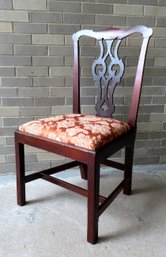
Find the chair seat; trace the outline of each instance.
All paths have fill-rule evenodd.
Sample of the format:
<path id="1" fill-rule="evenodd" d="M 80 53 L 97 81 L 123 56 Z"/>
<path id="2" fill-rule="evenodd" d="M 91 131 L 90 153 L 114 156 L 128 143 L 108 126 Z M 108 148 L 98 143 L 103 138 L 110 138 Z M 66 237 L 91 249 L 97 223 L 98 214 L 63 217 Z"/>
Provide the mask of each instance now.
<path id="1" fill-rule="evenodd" d="M 130 129 L 129 125 L 123 122 L 110 118 L 106 118 L 92 115 L 74 114 L 66 114 L 68 115 L 63 115 L 52 117 L 31 121 L 22 125 L 20 125 L 19 130 L 25 132 L 54 140 L 76 146 L 81 147 L 92 150 L 95 150 L 105 144 L 120 136 L 125 133 Z"/>

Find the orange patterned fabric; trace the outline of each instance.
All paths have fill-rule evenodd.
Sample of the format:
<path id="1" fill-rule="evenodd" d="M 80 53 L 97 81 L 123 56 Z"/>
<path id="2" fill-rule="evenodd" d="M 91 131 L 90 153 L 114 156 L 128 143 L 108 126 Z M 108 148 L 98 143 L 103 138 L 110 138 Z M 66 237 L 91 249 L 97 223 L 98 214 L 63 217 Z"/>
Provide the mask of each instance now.
<path id="1" fill-rule="evenodd" d="M 54 140 L 76 146 L 81 147 L 92 150 L 94 150 L 109 142 L 125 133 L 130 129 L 129 125 L 123 122 L 114 119 L 95 116 L 91 115 L 75 114 L 69 114 L 31 121 L 20 126 L 19 129 L 21 131 L 30 133 L 36 135 Z"/>

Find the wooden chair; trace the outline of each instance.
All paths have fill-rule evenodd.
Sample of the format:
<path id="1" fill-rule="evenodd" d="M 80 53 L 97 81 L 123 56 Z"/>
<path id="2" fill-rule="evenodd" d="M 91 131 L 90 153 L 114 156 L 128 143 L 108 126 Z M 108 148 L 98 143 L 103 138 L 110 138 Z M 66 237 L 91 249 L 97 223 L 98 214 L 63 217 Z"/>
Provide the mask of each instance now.
<path id="1" fill-rule="evenodd" d="M 110 29 L 98 32 L 90 30 L 81 30 L 73 35 L 74 49 L 73 88 L 73 114 L 67 114 L 54 117 L 37 120 L 21 125 L 15 133 L 16 165 L 17 187 L 17 204 L 23 206 L 26 202 L 25 195 L 25 184 L 36 179 L 43 179 L 77 193 L 87 197 L 87 241 L 95 245 L 98 239 L 98 221 L 100 216 L 122 190 L 125 194 L 129 195 L 131 191 L 133 157 L 137 118 L 144 70 L 144 66 L 148 43 L 152 33 L 152 29 L 142 26 L 136 26 L 126 30 L 118 29 Z M 115 108 L 113 98 L 115 87 L 121 82 L 126 70 L 123 60 L 119 56 L 119 51 L 122 41 L 133 34 L 141 38 L 140 50 L 134 83 L 133 87 L 130 107 L 127 122 L 121 121 L 112 118 Z M 81 114 L 80 101 L 80 51 L 79 40 L 84 36 L 94 38 L 99 46 L 100 52 L 99 56 L 94 61 L 92 65 L 92 73 L 95 84 L 98 88 L 98 95 L 95 107 L 96 115 Z M 72 161 L 59 166 L 41 171 L 28 175 L 25 172 L 24 155 L 24 145 L 28 145 L 72 159 Z M 119 169 L 124 172 L 124 179 L 108 197 L 101 196 L 99 191 L 100 183 L 100 165 L 102 164 Z M 87 179 L 87 190 L 84 189 L 50 175 L 79 165 L 82 179 Z M 111 156 L 122 148 L 125 148 L 124 164 L 109 160 Z M 125 44 L 122 44 L 123 48 L 125 49 Z"/>

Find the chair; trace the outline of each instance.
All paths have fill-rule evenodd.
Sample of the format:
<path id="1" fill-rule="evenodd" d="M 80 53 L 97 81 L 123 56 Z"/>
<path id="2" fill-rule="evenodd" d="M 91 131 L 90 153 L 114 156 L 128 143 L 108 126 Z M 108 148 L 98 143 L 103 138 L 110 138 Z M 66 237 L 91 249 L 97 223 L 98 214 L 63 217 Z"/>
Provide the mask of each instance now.
<path id="1" fill-rule="evenodd" d="M 19 126 L 19 129 L 15 133 L 16 168 L 17 186 L 17 203 L 21 206 L 26 203 L 25 190 L 26 183 L 38 179 L 43 179 L 62 187 L 87 197 L 87 241 L 94 244 L 98 241 L 98 221 L 100 216 L 123 189 L 124 194 L 131 195 L 132 172 L 134 147 L 137 125 L 137 119 L 143 76 L 145 59 L 149 40 L 152 34 L 152 29 L 144 26 L 136 26 L 125 30 L 113 28 L 98 32 L 90 30 L 81 30 L 73 35 L 74 49 L 73 88 L 73 113 L 60 115 L 52 117 L 34 120 Z M 115 110 L 113 97 L 116 86 L 121 82 L 126 70 L 123 60 L 119 56 L 119 51 L 121 44 L 123 48 L 122 55 L 126 45 L 121 42 L 130 36 L 137 36 L 141 37 L 140 49 L 132 93 L 128 117 L 126 122 L 112 118 Z M 100 50 L 99 56 L 95 59 L 92 65 L 92 74 L 95 85 L 98 89 L 98 96 L 96 100 L 95 110 L 96 114 L 82 114 L 80 106 L 80 58 L 81 54 L 79 41 L 81 37 L 86 37 L 95 39 Z M 28 175 L 25 173 L 24 152 L 24 144 L 48 151 L 71 159 L 71 161 L 57 166 Z M 124 171 L 124 178 L 122 181 L 108 197 L 100 195 L 100 165 L 104 165 Z M 60 179 L 52 175 L 63 170 L 69 169 L 77 166 L 79 167 L 82 179 L 87 180 L 87 190 Z M 111 156 L 122 148 L 125 149 L 124 159 L 123 163 L 113 160 L 109 160 Z"/>

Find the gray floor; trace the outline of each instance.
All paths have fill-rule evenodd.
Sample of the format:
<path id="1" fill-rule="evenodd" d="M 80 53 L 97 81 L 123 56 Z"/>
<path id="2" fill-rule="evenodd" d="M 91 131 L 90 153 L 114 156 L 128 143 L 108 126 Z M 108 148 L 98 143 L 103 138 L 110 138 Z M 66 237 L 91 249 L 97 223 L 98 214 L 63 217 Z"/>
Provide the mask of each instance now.
<path id="1" fill-rule="evenodd" d="M 20 207 L 16 205 L 15 186 L 15 175 L 0 176 L 0 257 L 61 257 L 65 256 L 81 257 L 91 256 L 128 257 L 166 257 L 166 165 L 154 166 L 147 166 L 138 166 L 134 167 L 133 185 L 133 194 L 128 197 L 121 193 L 107 210 L 100 218 L 99 227 L 99 241 L 97 245 L 92 245 L 86 242 L 86 199 L 71 192 L 40 180 L 27 184 L 27 205 Z M 121 174 L 112 171 L 110 177 L 107 170 L 103 170 L 101 181 L 101 193 L 107 195 L 122 178 Z M 76 171 L 71 171 L 71 178 L 66 173 L 62 176 L 67 180 L 84 187 L 86 183 L 80 179 Z"/>

